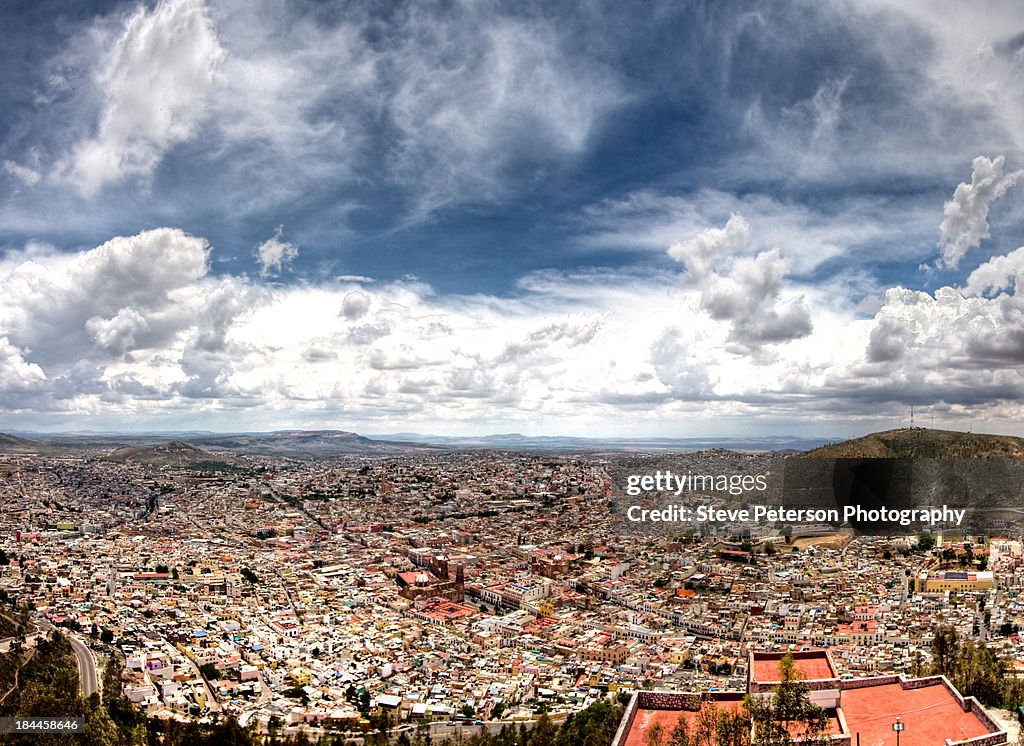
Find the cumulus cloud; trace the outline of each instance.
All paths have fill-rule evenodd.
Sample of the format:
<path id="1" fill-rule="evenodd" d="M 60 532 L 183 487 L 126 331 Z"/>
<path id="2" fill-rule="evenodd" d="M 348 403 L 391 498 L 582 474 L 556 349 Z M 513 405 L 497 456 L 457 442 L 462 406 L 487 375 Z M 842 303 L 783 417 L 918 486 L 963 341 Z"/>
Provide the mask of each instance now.
<path id="1" fill-rule="evenodd" d="M 965 292 L 972 295 L 982 295 L 992 292 L 1007 289 L 1024 290 L 1024 246 L 1006 255 L 995 257 L 977 267 L 969 276 L 964 287 Z"/>
<path id="2" fill-rule="evenodd" d="M 270 293 L 265 289 L 236 278 L 227 277 L 213 283 L 205 283 L 199 288 L 201 300 L 193 307 L 185 343 L 177 362 L 186 379 L 176 381 L 171 388 L 178 393 L 189 398 L 217 399 L 244 395 L 243 385 L 232 377 L 247 357 L 257 352 L 253 346 L 231 337 L 233 330 L 259 307 L 269 305 Z"/>
<path id="3" fill-rule="evenodd" d="M 130 177 L 150 175 L 170 148 L 191 138 L 196 131 L 206 110 L 206 99 L 217 84 L 217 71 L 226 55 L 220 43 L 208 8 L 202 0 L 164 0 L 151 9 L 142 5 L 125 20 L 120 37 L 97 63 L 94 76 L 102 101 L 95 135 L 76 144 L 64 168 L 66 176 L 83 195 L 92 197 L 107 185 Z"/>
<path id="4" fill-rule="evenodd" d="M 965 254 L 990 236 L 988 218 L 990 205 L 1004 195 L 1024 173 L 1024 169 L 1004 174 L 1005 157 L 1001 156 L 991 160 L 983 156 L 974 158 L 971 183 L 962 182 L 958 185 L 951 200 L 944 204 L 944 218 L 940 226 L 940 256 L 936 266 L 956 268 Z"/>
<path id="5" fill-rule="evenodd" d="M 782 258 L 778 249 L 772 249 L 753 258 L 736 259 L 728 276 L 712 276 L 702 294 L 703 305 L 713 319 L 733 321 L 730 337 L 745 349 L 757 349 L 762 345 L 784 342 L 806 336 L 811 332 L 812 324 L 809 308 L 801 298 L 781 299 L 782 280 L 788 270 L 788 263 Z"/>
<path id="6" fill-rule="evenodd" d="M 651 357 L 658 379 L 670 389 L 673 396 L 685 400 L 703 399 L 709 395 L 712 389 L 707 370 L 699 352 L 695 354 L 686 337 L 677 329 L 673 328 L 665 331 L 657 340 L 652 347 Z"/>
<path id="7" fill-rule="evenodd" d="M 99 348 L 119 356 L 124 354 L 131 348 L 136 345 L 136 336 L 149 330 L 148 324 L 144 316 L 133 308 L 126 307 L 119 310 L 113 317 L 106 319 L 99 316 L 94 316 L 86 321 L 85 327 L 96 343 Z"/>
<path id="8" fill-rule="evenodd" d="M 801 298 L 782 299 L 782 281 L 790 267 L 777 247 L 751 257 L 738 255 L 747 250 L 750 233 L 748 223 L 739 215 L 733 215 L 723 229 L 707 229 L 691 239 L 670 246 L 667 254 L 686 267 L 686 281 L 702 285 L 701 304 L 713 319 L 731 322 L 730 340 L 735 344 L 735 351 L 755 351 L 764 345 L 784 342 L 807 336 L 812 330 L 810 310 Z"/>
<path id="9" fill-rule="evenodd" d="M 879 317 L 877 324 L 870 334 L 867 356 L 871 362 L 891 362 L 902 359 L 914 338 L 913 332 L 903 320 L 887 316 Z"/>
<path id="10" fill-rule="evenodd" d="M 10 343 L 9 339 L 5 336 L 0 338 L 0 390 L 7 392 L 18 392 L 32 389 L 45 380 L 46 376 L 39 366 L 28 362 L 24 359 L 22 351 Z"/>
<path id="11" fill-rule="evenodd" d="M 36 247 L 7 255 L 0 264 L 0 325 L 12 350 L 22 350 L 27 369 L 8 354 L 9 364 L 26 375 L 36 371 L 49 382 L 49 396 L 67 399 L 93 396 L 115 400 L 125 396 L 156 400 L 159 393 L 166 398 L 176 390 L 182 394 L 215 396 L 238 388 L 227 386 L 236 361 L 249 351 L 231 340 L 231 330 L 253 309 L 269 304 L 270 292 L 241 278 L 208 278 L 210 248 L 206 241 L 175 229 L 161 228 L 132 236 L 115 238 L 92 250 L 63 255 Z"/>
<path id="12" fill-rule="evenodd" d="M 669 256 L 686 267 L 688 279 L 700 280 L 710 273 L 717 260 L 743 252 L 747 247 L 750 231 L 749 225 L 742 215 L 733 214 L 723 229 L 710 228 L 689 239 L 672 245 L 668 250 Z"/>
<path id="13" fill-rule="evenodd" d="M 208 242 L 175 229 L 157 229 L 133 236 L 115 238 L 94 249 L 71 255 L 49 254 L 35 249 L 9 255 L 0 265 L 0 325 L 14 343 L 32 348 L 34 358 L 43 365 L 60 364 L 97 351 L 119 356 L 136 345 L 160 346 L 175 336 L 186 322 L 193 287 L 208 272 Z"/>
<path id="14" fill-rule="evenodd" d="M 6 393 L 0 408 L 9 414 L 30 402 L 33 412 L 85 411 L 155 416 L 172 408 L 247 413 L 272 420 L 284 411 L 297 424 L 346 413 L 354 422 L 414 426 L 416 422 L 479 429 L 517 422 L 595 423 L 621 423 L 623 411 L 640 427 L 698 417 L 771 414 L 858 416 L 858 408 L 878 412 L 905 402 L 952 408 L 1018 400 L 1024 393 L 1024 306 L 1015 293 L 1024 251 L 998 257 L 976 269 L 961 292 L 948 287 L 929 293 L 893 287 L 870 319 L 827 287 L 807 286 L 799 302 L 785 296 L 786 261 L 776 249 L 754 253 L 738 221 L 676 253 L 706 270 L 695 285 L 633 273 L 545 274 L 522 286 L 519 297 L 442 296 L 418 281 L 382 283 L 360 289 L 330 281 L 272 288 L 262 280 L 209 274 L 209 247 L 204 240 L 168 228 L 115 239 L 97 248 L 65 256 L 38 246 L 0 258 L 0 386 Z M 814 326 L 789 339 L 815 308 Z M 788 344 L 762 350 L 779 338 Z"/>
<path id="15" fill-rule="evenodd" d="M 324 362 L 334 360 L 338 357 L 337 352 L 327 347 L 316 345 L 312 345 L 302 353 L 302 359 L 307 362 L 314 363 Z"/>
<path id="16" fill-rule="evenodd" d="M 273 236 L 262 243 L 257 249 L 257 259 L 260 265 L 260 274 L 265 277 L 272 273 L 277 274 L 297 257 L 299 252 L 297 245 L 282 240 L 283 226 L 278 225 Z"/>
<path id="17" fill-rule="evenodd" d="M 363 292 L 359 291 L 353 291 L 346 294 L 343 299 L 340 315 L 349 320 L 357 320 L 365 316 L 369 309 L 370 305 L 370 296 Z"/>
<path id="18" fill-rule="evenodd" d="M 883 306 L 871 323 L 866 353 L 868 367 L 845 370 L 843 389 L 878 396 L 887 393 L 890 399 L 932 404 L 975 404 L 1003 399 L 1015 400 L 1024 395 L 1024 377 L 1019 367 L 1024 360 L 1024 298 L 1012 293 L 1003 293 L 994 298 L 969 295 L 950 287 L 939 288 L 933 294 L 896 287 L 886 291 Z M 997 261 L 995 271 L 983 266 L 981 275 L 972 283 L 979 291 L 991 288 L 992 282 L 1005 283 L 1013 262 Z"/>
<path id="19" fill-rule="evenodd" d="M 374 321 L 362 324 L 352 327 L 349 331 L 346 338 L 349 343 L 355 345 L 368 345 L 390 334 L 392 330 L 392 325 L 388 320 L 384 319 Z"/>

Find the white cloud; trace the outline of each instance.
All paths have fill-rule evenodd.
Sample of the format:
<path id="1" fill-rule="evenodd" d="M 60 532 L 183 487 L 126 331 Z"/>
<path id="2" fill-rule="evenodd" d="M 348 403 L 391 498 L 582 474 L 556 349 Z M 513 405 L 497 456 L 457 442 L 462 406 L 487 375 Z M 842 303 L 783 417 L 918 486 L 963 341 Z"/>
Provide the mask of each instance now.
<path id="1" fill-rule="evenodd" d="M 685 265 L 687 282 L 701 285 L 701 305 L 714 320 L 731 322 L 730 338 L 737 352 L 757 351 L 763 345 L 784 342 L 806 336 L 812 331 L 810 310 L 800 298 L 782 299 L 782 281 L 790 267 L 777 248 L 758 253 L 755 257 L 742 256 L 747 251 L 750 233 L 748 223 L 739 215 L 732 215 L 724 229 L 707 229 L 691 239 L 672 245 L 668 250 L 669 256 Z"/>
<path id="2" fill-rule="evenodd" d="M 848 78 L 827 81 L 820 85 L 813 96 L 782 112 L 782 121 L 789 132 L 803 138 L 803 148 L 796 148 L 796 167 L 803 178 L 815 178 L 826 174 L 834 168 L 837 131 L 841 122 L 842 110 L 842 96 L 849 82 Z"/>
<path id="3" fill-rule="evenodd" d="M 9 339 L 5 336 L 0 338 L 0 390 L 9 393 L 30 390 L 45 380 L 46 376 L 38 365 L 26 362 L 23 356 L 23 352 L 10 343 Z"/>
<path id="4" fill-rule="evenodd" d="M 262 243 L 257 249 L 257 257 L 260 267 L 260 274 L 265 277 L 272 273 L 278 274 L 299 255 L 299 251 L 297 245 L 282 240 L 283 226 L 279 225 L 273 236 Z"/>
<path id="5" fill-rule="evenodd" d="M 880 316 L 877 325 L 872 329 L 867 350 L 867 357 L 870 362 L 890 362 L 898 360 L 904 357 L 911 345 L 916 339 L 912 325 L 903 320 L 889 316 Z"/>
<path id="6" fill-rule="evenodd" d="M 967 294 L 978 295 L 1009 289 L 1024 291 L 1024 246 L 1007 255 L 995 257 L 977 267 L 968 277 L 964 290 Z"/>
<path id="7" fill-rule="evenodd" d="M 940 227 L 940 257 L 936 266 L 956 268 L 967 251 L 979 245 L 981 241 L 990 237 L 989 231 L 988 216 L 991 203 L 1003 196 L 1024 173 L 1024 169 L 1004 175 L 1005 157 L 1001 156 L 991 160 L 981 155 L 974 159 L 971 182 L 958 184 L 951 201 L 947 201 L 944 206 L 944 218 Z"/>
<path id="8" fill-rule="evenodd" d="M 9 160 L 4 160 L 2 165 L 5 172 L 15 177 L 28 187 L 34 187 L 41 179 L 41 174 L 36 170 Z"/>
<path id="9" fill-rule="evenodd" d="M 935 235 L 935 203 L 929 200 L 897 201 L 859 196 L 845 196 L 821 210 L 798 202 L 788 202 L 764 193 L 735 194 L 711 189 L 701 189 L 691 194 L 675 195 L 649 190 L 634 191 L 619 199 L 606 200 L 586 208 L 578 221 L 581 234 L 579 244 L 586 248 L 663 252 L 668 245 L 678 252 L 698 251 L 689 241 L 711 241 L 723 229 L 706 227 L 728 221 L 738 214 L 748 226 L 746 240 L 753 251 L 783 246 L 795 272 L 807 273 L 837 257 L 852 262 L 872 258 L 872 253 L 884 251 L 887 260 L 904 259 L 919 261 L 923 256 L 917 246 L 922 237 Z M 679 236 L 694 236 L 688 241 L 679 242 Z"/>
<path id="10" fill-rule="evenodd" d="M 69 256 L 38 246 L 0 258 L 0 382 L 6 414 L 31 406 L 34 416 L 73 410 L 142 423 L 179 410 L 216 428 L 338 424 L 366 430 L 415 429 L 479 431 L 483 429 L 680 432 L 679 423 L 741 422 L 730 418 L 876 418 L 911 401 L 954 418 L 962 408 L 1009 412 L 1024 395 L 1024 306 L 1014 294 L 1022 253 L 991 260 L 968 279 L 968 296 L 947 287 L 932 294 L 898 288 L 888 290 L 874 318 L 867 319 L 831 286 L 805 286 L 798 305 L 784 289 L 786 266 L 778 251 L 756 252 L 722 232 L 703 236 L 730 254 L 719 255 L 698 242 L 679 254 L 710 266 L 697 286 L 680 283 L 677 276 L 605 271 L 575 274 L 543 273 L 524 280 L 518 297 L 442 296 L 415 280 L 367 285 L 335 282 L 282 286 L 230 276 L 210 277 L 207 242 L 175 230 L 160 228 Z M 815 325 L 792 338 L 812 311 Z M 1002 290 L 994 299 L 979 296 L 995 287 Z"/>
<path id="11" fill-rule="evenodd" d="M 1024 298 L 1013 293 L 1003 293 L 992 299 L 965 294 L 953 288 L 943 287 L 932 294 L 900 288 L 888 289 L 882 307 L 871 324 L 866 353 L 868 365 L 847 370 L 844 390 L 859 389 L 862 395 L 918 402 L 994 406 L 999 400 L 1014 401 L 1024 397 L 1024 373 L 1020 367 L 1024 359 Z M 997 287 L 1013 287 L 1022 255 L 1017 251 L 1007 257 L 1000 257 L 981 267 L 969 280 L 970 294 Z"/>
<path id="12" fill-rule="evenodd" d="M 514 17 L 476 3 L 458 3 L 449 10 L 412 3 L 389 13 L 387 34 L 380 34 L 380 18 L 355 7 L 331 22 L 270 2 L 225 0 L 217 16 L 218 31 L 230 53 L 217 70 L 222 82 L 208 108 L 214 154 L 226 180 L 243 185 L 234 208 L 247 213 L 300 197 L 325 184 L 340 192 L 369 184 L 399 185 L 409 196 L 408 222 L 424 219 L 439 208 L 466 201 L 490 200 L 507 193 L 517 182 L 582 151 L 602 118 L 630 97 L 616 74 L 599 60 L 580 57 L 568 30 L 542 16 Z M 342 215 L 354 205 L 343 198 L 335 209 Z M 531 175 L 516 175 L 525 162 Z"/>
<path id="13" fill-rule="evenodd" d="M 665 331 L 652 347 L 652 361 L 659 380 L 670 388 L 673 397 L 685 400 L 706 398 L 711 394 L 712 388 L 707 369 L 702 360 L 699 346 L 693 346 L 679 329 L 672 328 Z"/>
<path id="14" fill-rule="evenodd" d="M 741 253 L 746 250 L 751 228 L 741 215 L 733 214 L 723 229 L 710 228 L 703 231 L 694 237 L 672 245 L 668 250 L 669 256 L 686 267 L 687 276 L 694 280 L 700 280 L 710 273 L 719 259 Z"/>
<path id="15" fill-rule="evenodd" d="M 703 306 L 715 320 L 730 320 L 733 324 L 729 338 L 740 344 L 740 349 L 757 349 L 762 345 L 784 342 L 806 336 L 812 331 L 810 310 L 800 297 L 781 300 L 782 280 L 788 270 L 788 263 L 782 258 L 778 249 L 772 249 L 753 258 L 744 257 L 734 260 L 728 275 L 713 274 L 702 293 Z"/>
<path id="16" fill-rule="evenodd" d="M 135 346 L 136 342 L 136 336 L 148 331 L 148 324 L 144 316 L 133 308 L 127 307 L 119 310 L 113 317 L 106 319 L 99 316 L 95 316 L 86 321 L 85 327 L 99 347 L 116 355 L 124 355 L 127 350 Z"/>
<path id="17" fill-rule="evenodd" d="M 94 79 L 102 100 L 95 135 L 76 144 L 68 161 L 62 165 L 63 174 L 85 196 L 94 196 L 107 185 L 132 177 L 151 175 L 170 148 L 192 138 L 206 112 L 207 98 L 217 84 L 217 70 L 226 57 L 204 0 L 162 0 L 152 10 L 143 5 L 125 19 L 120 36 L 95 64 Z"/>
<path id="18" fill-rule="evenodd" d="M 317 345 L 313 344 L 302 353 L 303 360 L 310 363 L 316 363 L 336 360 L 338 356 L 337 352 L 327 347 Z"/>
<path id="19" fill-rule="evenodd" d="M 948 105 L 958 105 L 973 118 L 969 125 L 982 125 L 1013 143 L 1017 149 L 1024 148 L 1024 81 L 1021 74 L 1023 61 L 1019 36 L 1021 24 L 1020 9 L 1015 3 L 989 2 L 974 7 L 952 0 L 870 0 L 864 7 L 875 6 L 883 15 L 871 13 L 865 19 L 879 35 L 885 48 L 894 59 L 909 52 L 899 43 L 907 38 L 906 28 L 901 35 L 881 29 L 883 17 L 897 15 L 910 21 L 928 36 L 928 47 L 919 60 L 927 69 L 936 97 Z M 839 9 L 848 9 L 848 2 L 838 0 Z M 960 137 L 959 129 L 951 136 Z"/>
<path id="20" fill-rule="evenodd" d="M 32 348 L 34 358 L 44 366 L 60 364 L 91 354 L 123 354 L 134 346 L 161 346 L 174 336 L 186 322 L 195 284 L 208 272 L 208 243 L 175 229 L 159 229 L 133 236 L 114 238 L 97 248 L 76 254 L 60 255 L 38 248 L 8 255 L 0 264 L 0 326 L 14 343 Z"/>
<path id="21" fill-rule="evenodd" d="M 346 318 L 352 320 L 357 320 L 363 317 L 368 311 L 370 307 L 370 296 L 363 292 L 359 291 L 353 291 L 346 294 L 343 299 L 340 314 Z"/>
<path id="22" fill-rule="evenodd" d="M 489 199 L 503 192 L 505 185 L 502 172 L 521 158 L 544 164 L 551 155 L 579 153 L 600 117 L 629 98 L 612 71 L 597 60 L 584 60 L 566 50 L 561 30 L 537 17 L 526 20 L 499 18 L 477 12 L 482 6 L 469 5 L 451 17 L 439 18 L 414 11 L 407 20 L 406 36 L 386 61 L 401 73 L 389 107 L 402 139 L 390 161 L 396 177 L 417 184 L 421 211 L 464 199 Z"/>

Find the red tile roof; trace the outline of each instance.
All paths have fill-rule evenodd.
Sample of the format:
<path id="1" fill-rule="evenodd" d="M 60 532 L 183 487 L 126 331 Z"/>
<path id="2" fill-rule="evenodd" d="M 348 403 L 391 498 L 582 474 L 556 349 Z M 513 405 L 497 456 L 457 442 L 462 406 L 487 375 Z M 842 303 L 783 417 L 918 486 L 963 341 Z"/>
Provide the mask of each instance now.
<path id="1" fill-rule="evenodd" d="M 905 689 L 898 683 L 842 691 L 841 708 L 854 742 L 860 732 L 862 744 L 896 743 L 892 726 L 898 714 L 905 726 L 900 736 L 901 746 L 931 746 L 944 743 L 947 738 L 955 742 L 986 734 L 990 732 L 983 722 L 970 711 L 965 712 L 951 693 L 940 683 L 916 689 Z"/>

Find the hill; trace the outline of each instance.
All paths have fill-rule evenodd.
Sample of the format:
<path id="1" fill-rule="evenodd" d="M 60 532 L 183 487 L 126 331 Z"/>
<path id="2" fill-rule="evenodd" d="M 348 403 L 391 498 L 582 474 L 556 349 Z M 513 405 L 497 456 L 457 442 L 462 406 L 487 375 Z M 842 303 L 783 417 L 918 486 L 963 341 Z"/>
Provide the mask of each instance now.
<path id="1" fill-rule="evenodd" d="M 322 458 L 349 455 L 395 455 L 434 449 L 419 443 L 404 443 L 370 439 L 353 432 L 332 430 L 304 431 L 300 429 L 265 433 L 208 436 L 189 439 L 193 443 L 239 454 Z"/>
<path id="2" fill-rule="evenodd" d="M 131 462 L 156 467 L 218 471 L 234 471 L 247 468 L 245 463 L 227 454 L 214 453 L 194 447 L 181 441 L 170 441 L 166 443 L 146 447 L 124 446 L 116 449 L 106 456 L 106 460 L 122 463 Z"/>
<path id="3" fill-rule="evenodd" d="M 932 458 L 936 459 L 991 458 L 1024 458 L 1024 439 L 1012 436 L 984 434 L 922 428 L 902 428 L 872 434 L 840 443 L 823 446 L 804 453 L 800 457 L 823 458 Z"/>
<path id="4" fill-rule="evenodd" d="M 7 454 L 48 454 L 54 451 L 53 449 L 41 443 L 35 441 L 6 434 L 0 432 L 0 453 Z"/>

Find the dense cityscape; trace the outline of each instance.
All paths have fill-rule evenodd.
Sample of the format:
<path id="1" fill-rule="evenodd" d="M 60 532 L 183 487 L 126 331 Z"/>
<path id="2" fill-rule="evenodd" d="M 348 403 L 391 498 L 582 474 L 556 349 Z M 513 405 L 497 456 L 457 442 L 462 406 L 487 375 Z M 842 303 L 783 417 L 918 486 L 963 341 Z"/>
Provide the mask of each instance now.
<path id="1" fill-rule="evenodd" d="M 10 606 L 31 611 L 29 645 L 56 626 L 85 652 L 77 657 L 84 697 L 100 688 L 98 670 L 117 673 L 103 678 L 151 721 L 217 723 L 229 717 L 253 734 L 364 739 L 373 732 L 444 739 L 549 718 L 556 723 L 599 702 L 627 703 L 637 691 L 740 692 L 754 679 L 752 653 L 827 650 L 831 678 L 844 681 L 888 675 L 917 677 L 934 671 L 937 633 L 991 649 L 1014 675 L 1024 663 L 1024 547 L 1018 537 L 943 536 L 863 537 L 846 530 L 764 523 L 741 529 L 725 522 L 683 535 L 623 536 L 612 529 L 615 464 L 636 454 L 537 454 L 485 451 L 306 459 L 215 455 L 182 447 L 210 461 L 172 466 L 157 448 L 111 453 L 8 453 L 0 461 L 5 506 L 0 518 L 0 593 Z M 753 469 L 770 455 L 711 450 L 677 457 L 704 471 Z M 712 506 L 721 498 L 705 494 L 696 503 Z"/>

